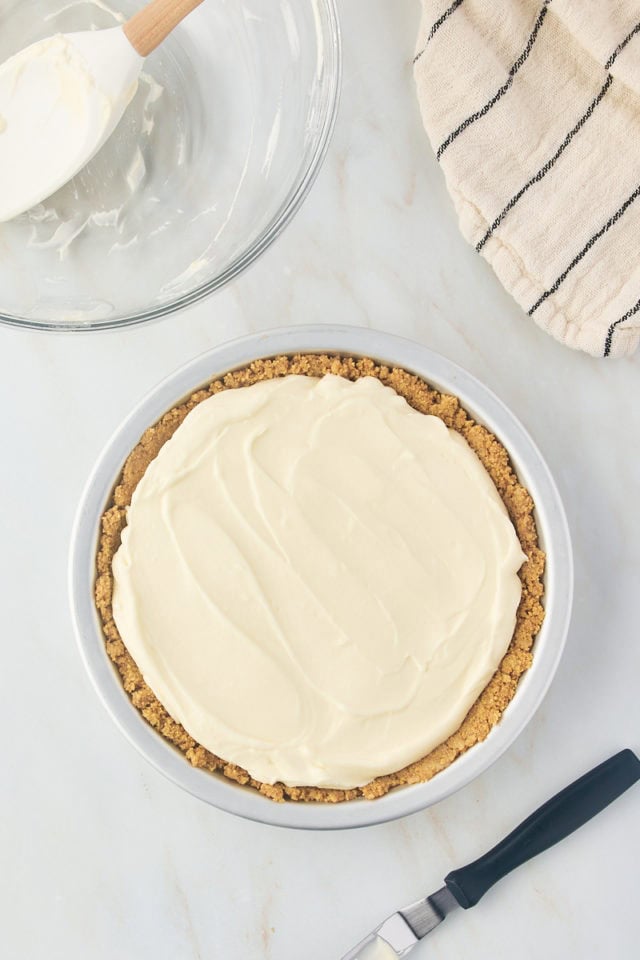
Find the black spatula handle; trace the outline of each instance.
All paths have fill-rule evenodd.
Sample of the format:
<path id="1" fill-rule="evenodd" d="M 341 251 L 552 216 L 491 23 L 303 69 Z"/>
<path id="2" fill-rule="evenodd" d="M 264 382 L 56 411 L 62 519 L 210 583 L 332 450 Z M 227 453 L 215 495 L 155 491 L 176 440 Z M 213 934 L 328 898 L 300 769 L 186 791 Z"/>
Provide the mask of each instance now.
<path id="1" fill-rule="evenodd" d="M 498 845 L 474 862 L 460 869 L 452 871 L 445 879 L 447 886 L 464 909 L 474 906 L 491 886 L 514 869 L 568 836 L 602 810 L 640 779 L 640 759 L 629 749 L 625 749 L 599 765 L 554 796 L 524 821 Z"/>

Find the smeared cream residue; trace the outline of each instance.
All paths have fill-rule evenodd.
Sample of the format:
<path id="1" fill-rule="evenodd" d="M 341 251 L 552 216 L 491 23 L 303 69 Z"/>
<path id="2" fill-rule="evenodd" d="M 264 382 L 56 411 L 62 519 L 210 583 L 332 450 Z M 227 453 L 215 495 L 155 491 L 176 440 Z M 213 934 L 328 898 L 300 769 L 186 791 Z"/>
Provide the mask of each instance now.
<path id="1" fill-rule="evenodd" d="M 136 217 L 130 224 L 127 215 L 135 198 L 145 186 L 148 171 L 144 156 L 145 144 L 154 130 L 156 109 L 164 93 L 164 88 L 145 70 L 140 77 L 141 92 L 138 96 L 141 140 L 128 151 L 131 156 L 127 165 L 115 170 L 107 157 L 109 146 L 93 162 L 93 166 L 110 186 L 107 198 L 116 203 L 105 209 L 86 209 L 86 203 L 79 203 L 80 193 L 92 179 L 92 166 L 80 173 L 68 186 L 48 200 L 27 212 L 22 218 L 32 226 L 28 244 L 31 248 L 54 250 L 61 262 L 67 258 L 75 241 L 91 226 L 110 233 L 116 230 L 119 238 L 110 246 L 112 251 L 121 250 L 139 241 L 138 233 L 141 226 Z M 53 233 L 47 226 L 51 224 L 56 224 Z"/>
<path id="2" fill-rule="evenodd" d="M 103 11 L 113 17 L 114 21 L 118 23 L 126 23 L 126 17 L 120 12 L 115 10 L 100 0 L 73 0 L 45 17 L 43 22 L 49 22 L 67 11 L 77 7 L 83 7 L 92 6 Z M 94 24 L 93 29 L 97 29 Z"/>
<path id="3" fill-rule="evenodd" d="M 398 960 L 398 954 L 389 944 L 380 937 L 378 935 L 363 947 L 355 960 Z"/>
<path id="4" fill-rule="evenodd" d="M 205 273 L 209 267 L 210 260 L 205 257 L 200 257 L 189 265 L 180 275 L 164 285 L 161 291 L 162 295 L 166 296 L 173 295 L 179 295 L 184 289 L 187 283 L 199 275 Z"/>
<path id="5" fill-rule="evenodd" d="M 146 172 L 146 165 L 140 148 L 137 148 L 133 159 L 130 166 L 125 174 L 125 178 L 132 196 L 137 191 L 144 179 Z"/>

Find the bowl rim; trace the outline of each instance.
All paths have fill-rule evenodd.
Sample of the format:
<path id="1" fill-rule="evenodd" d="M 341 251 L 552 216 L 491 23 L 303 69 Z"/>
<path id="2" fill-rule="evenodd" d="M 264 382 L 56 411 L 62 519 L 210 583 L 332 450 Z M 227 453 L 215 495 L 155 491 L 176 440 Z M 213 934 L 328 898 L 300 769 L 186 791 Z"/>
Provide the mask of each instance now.
<path id="1" fill-rule="evenodd" d="M 174 314 L 206 298 L 226 285 L 259 259 L 270 247 L 294 218 L 308 195 L 322 167 L 332 140 L 338 114 L 341 94 L 343 69 L 342 38 L 336 0 L 313 0 L 323 5 L 327 21 L 326 49 L 330 51 L 330 61 L 329 87 L 322 127 L 318 135 L 314 150 L 306 169 L 300 173 L 276 214 L 246 250 L 237 255 L 223 271 L 188 293 L 169 302 L 131 313 L 96 321 L 72 321 L 65 323 L 27 318 L 0 311 L 0 324 L 30 330 L 65 333 L 87 333 L 136 326 Z"/>
<path id="2" fill-rule="evenodd" d="M 430 806 L 457 791 L 491 766 L 517 738 L 542 702 L 558 666 L 569 626 L 573 591 L 573 561 L 569 529 L 559 492 L 543 457 L 522 424 L 496 395 L 463 368 L 419 343 L 368 328 L 333 325 L 286 327 L 243 337 L 208 350 L 176 370 L 143 397 L 108 441 L 85 486 L 74 522 L 69 561 L 69 592 L 76 638 L 84 665 L 103 705 L 127 739 L 154 767 L 187 792 L 229 813 L 267 824 L 296 828 L 329 830 L 366 826 L 400 818 Z M 107 653 L 93 595 L 100 519 L 126 458 L 146 428 L 201 385 L 260 358 L 306 352 L 366 356 L 413 372 L 437 388 L 455 394 L 478 422 L 484 423 L 504 443 L 519 477 L 534 498 L 539 537 L 548 559 L 545 574 L 545 620 L 535 642 L 533 663 L 520 682 L 514 698 L 484 741 L 476 744 L 428 782 L 398 788 L 372 801 L 361 799 L 337 804 L 276 802 L 216 774 L 192 767 L 180 752 L 150 727 L 132 704 Z"/>

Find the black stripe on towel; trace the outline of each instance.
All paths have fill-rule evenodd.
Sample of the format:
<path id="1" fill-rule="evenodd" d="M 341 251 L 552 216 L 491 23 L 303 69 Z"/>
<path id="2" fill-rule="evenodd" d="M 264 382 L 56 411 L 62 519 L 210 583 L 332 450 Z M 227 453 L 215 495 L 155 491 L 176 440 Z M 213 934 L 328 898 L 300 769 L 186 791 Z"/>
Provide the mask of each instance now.
<path id="1" fill-rule="evenodd" d="M 420 59 L 425 52 L 428 45 L 434 36 L 447 19 L 453 14 L 458 7 L 462 4 L 463 0 L 455 0 L 440 17 L 434 23 L 428 35 L 423 48 L 414 58 L 413 62 L 414 66 Z"/>
<path id="2" fill-rule="evenodd" d="M 586 111 L 565 138 L 555 153 L 538 171 L 511 199 L 491 225 L 485 234 L 475 247 L 476 251 L 480 252 L 488 240 L 507 215 L 516 205 L 525 193 L 535 184 L 541 181 L 552 168 L 558 159 L 587 121 L 591 116 L 597 106 L 607 93 L 613 81 L 613 77 L 609 73 L 603 86 Z"/>
<path id="3" fill-rule="evenodd" d="M 487 103 L 478 111 L 472 114 L 457 127 L 443 142 L 438 149 L 436 155 L 439 160 L 444 152 L 459 135 L 477 120 L 485 116 L 510 88 L 517 73 L 528 58 L 535 43 L 536 38 L 548 11 L 548 6 L 551 0 L 545 0 L 524 49 L 509 71 L 507 80 Z"/>
<path id="4" fill-rule="evenodd" d="M 634 36 L 640 32 L 640 22 L 635 25 L 635 26 L 624 39 L 616 48 L 605 65 L 605 69 L 609 70 L 613 65 L 618 56 L 624 49 Z"/>
<path id="5" fill-rule="evenodd" d="M 621 317 L 610 326 L 606 337 L 604 349 L 604 357 L 608 357 L 610 354 L 614 332 L 618 326 L 636 314 L 640 309 L 640 300 L 638 300 L 634 306 L 630 309 Z"/>
<path id="6" fill-rule="evenodd" d="M 637 198 L 640 194 L 640 186 L 638 186 L 619 209 L 609 219 L 590 239 L 548 290 L 544 292 L 528 311 L 530 317 L 546 299 L 557 291 L 568 275 L 574 268 L 584 257 L 600 238 L 620 219 Z"/>

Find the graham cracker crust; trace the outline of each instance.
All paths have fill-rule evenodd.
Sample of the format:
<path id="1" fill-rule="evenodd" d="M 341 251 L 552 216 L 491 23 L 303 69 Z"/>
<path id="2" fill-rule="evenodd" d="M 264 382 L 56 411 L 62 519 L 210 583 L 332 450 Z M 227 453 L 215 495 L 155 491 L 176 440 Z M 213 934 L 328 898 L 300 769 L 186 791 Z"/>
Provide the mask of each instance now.
<path id="1" fill-rule="evenodd" d="M 119 672 L 124 687 L 131 700 L 148 723 L 185 754 L 191 764 L 255 789 L 273 801 L 302 801 L 341 802 L 363 797 L 372 800 L 399 786 L 427 781 L 451 764 L 461 754 L 487 737 L 514 696 L 519 680 L 532 662 L 532 647 L 545 615 L 542 603 L 545 557 L 539 546 L 532 497 L 518 481 L 506 451 L 497 438 L 470 417 L 456 397 L 436 391 L 419 378 L 401 369 L 392 369 L 365 358 L 304 354 L 256 361 L 213 382 L 167 413 L 146 431 L 126 461 L 109 506 L 102 517 L 94 598 L 102 623 L 107 653 Z M 199 744 L 170 716 L 145 682 L 121 638 L 113 619 L 111 602 L 113 585 L 112 562 L 126 524 L 126 508 L 147 467 L 189 413 L 199 403 L 223 390 L 241 388 L 263 380 L 298 374 L 317 377 L 330 373 L 352 380 L 372 375 L 401 395 L 416 411 L 437 416 L 449 427 L 459 432 L 474 450 L 492 478 L 515 527 L 522 549 L 528 558 L 519 572 L 522 590 L 513 639 L 494 676 L 467 715 L 459 729 L 425 757 L 396 772 L 376 779 L 362 788 L 343 790 L 278 784 L 268 785 L 255 780 L 244 770 L 216 756 Z"/>

